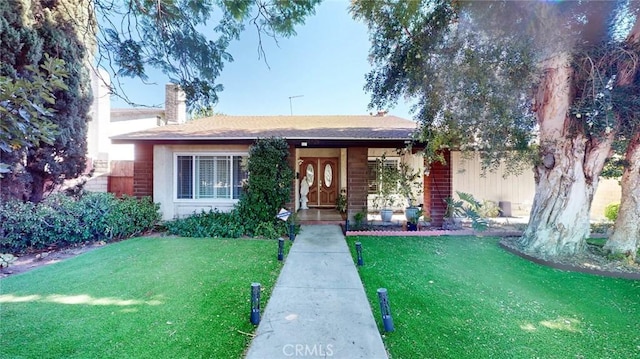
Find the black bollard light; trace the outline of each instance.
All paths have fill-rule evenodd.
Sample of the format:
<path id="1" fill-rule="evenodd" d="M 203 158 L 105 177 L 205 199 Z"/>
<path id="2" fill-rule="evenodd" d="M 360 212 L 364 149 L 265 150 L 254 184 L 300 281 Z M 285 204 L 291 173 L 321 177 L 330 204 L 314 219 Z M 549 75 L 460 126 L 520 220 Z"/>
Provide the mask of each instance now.
<path id="1" fill-rule="evenodd" d="M 284 256 L 284 240 L 283 238 L 279 238 L 278 243 L 278 257 L 277 257 L 279 261 L 282 261 Z"/>
<path id="2" fill-rule="evenodd" d="M 251 283 L 251 305 L 250 322 L 254 325 L 258 325 L 260 321 L 260 283 Z"/>
<path id="3" fill-rule="evenodd" d="M 355 244 L 357 255 L 357 265 L 359 266 L 363 266 L 362 247 L 361 242 L 356 242 Z"/>
<path id="4" fill-rule="evenodd" d="M 349 224 L 350 224 L 348 219 L 346 219 L 345 222 L 345 232 L 347 232 L 351 229 L 349 229 Z"/>
<path id="5" fill-rule="evenodd" d="M 291 223 L 290 225 L 289 223 L 289 239 L 292 241 L 296 240 L 295 239 L 295 224 Z"/>
<path id="6" fill-rule="evenodd" d="M 377 291 L 381 312 L 383 325 L 386 332 L 394 332 L 394 327 L 393 320 L 391 315 L 389 302 L 388 299 L 387 292 L 386 288 L 379 288 Z"/>

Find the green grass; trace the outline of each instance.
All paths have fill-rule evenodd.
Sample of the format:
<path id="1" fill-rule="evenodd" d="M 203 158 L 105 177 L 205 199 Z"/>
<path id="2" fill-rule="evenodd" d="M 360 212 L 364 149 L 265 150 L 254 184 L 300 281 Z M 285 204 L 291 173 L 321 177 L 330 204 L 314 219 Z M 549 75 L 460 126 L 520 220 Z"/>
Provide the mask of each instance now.
<path id="1" fill-rule="evenodd" d="M 263 308 L 282 265 L 276 260 L 277 242 L 264 240 L 168 238 L 137 238 L 107 246 L 65 261 L 0 280 L 0 358 L 240 358 L 250 341 L 250 337 L 240 332 L 253 333 L 254 327 L 249 323 L 251 282 L 261 282 L 263 290 L 262 303 Z"/>
<path id="2" fill-rule="evenodd" d="M 455 237 L 352 237 L 347 240 L 353 251 L 355 241 L 362 242 L 365 266 L 360 268 L 360 274 L 379 326 L 382 332 L 379 306 L 376 294 L 377 288 L 387 288 L 396 331 L 382 335 L 392 358 L 640 358 L 640 282 L 561 271 L 534 264 L 498 248 L 496 238 Z"/>

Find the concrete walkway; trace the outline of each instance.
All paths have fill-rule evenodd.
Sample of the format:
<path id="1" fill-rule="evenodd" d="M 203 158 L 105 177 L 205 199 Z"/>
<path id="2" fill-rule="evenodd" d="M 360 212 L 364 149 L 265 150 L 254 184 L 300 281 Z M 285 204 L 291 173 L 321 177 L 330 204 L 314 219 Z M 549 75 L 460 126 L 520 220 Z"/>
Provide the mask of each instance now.
<path id="1" fill-rule="evenodd" d="M 288 255 L 256 333 L 247 353 L 246 359 L 309 358 L 388 358 L 353 260 L 339 226 L 333 225 L 311 225 L 303 226 Z"/>

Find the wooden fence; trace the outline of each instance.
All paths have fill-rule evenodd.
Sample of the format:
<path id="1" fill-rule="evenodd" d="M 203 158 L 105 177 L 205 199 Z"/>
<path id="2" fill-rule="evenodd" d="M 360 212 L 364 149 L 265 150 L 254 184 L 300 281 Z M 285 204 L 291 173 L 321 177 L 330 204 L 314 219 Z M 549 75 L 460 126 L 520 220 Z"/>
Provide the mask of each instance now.
<path id="1" fill-rule="evenodd" d="M 133 161 L 111 161 L 110 172 L 108 179 L 108 192 L 113 193 L 118 197 L 125 195 L 133 196 Z"/>

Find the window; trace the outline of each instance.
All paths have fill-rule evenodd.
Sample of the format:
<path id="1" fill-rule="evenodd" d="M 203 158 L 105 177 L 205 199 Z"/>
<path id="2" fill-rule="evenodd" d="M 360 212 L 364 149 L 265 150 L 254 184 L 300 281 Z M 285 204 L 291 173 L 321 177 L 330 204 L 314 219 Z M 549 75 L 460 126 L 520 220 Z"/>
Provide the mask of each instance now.
<path id="1" fill-rule="evenodd" d="M 243 170 L 242 162 L 245 157 L 236 155 L 176 155 L 176 195 L 177 199 L 239 199 L 242 193 L 242 184 L 247 178 L 247 173 Z"/>
<path id="2" fill-rule="evenodd" d="M 374 158 L 369 158 L 368 163 L 368 194 L 377 194 L 379 186 L 379 180 L 378 161 Z M 388 167 L 397 168 L 399 161 L 398 159 L 392 159 L 386 158 L 383 165 Z"/>

